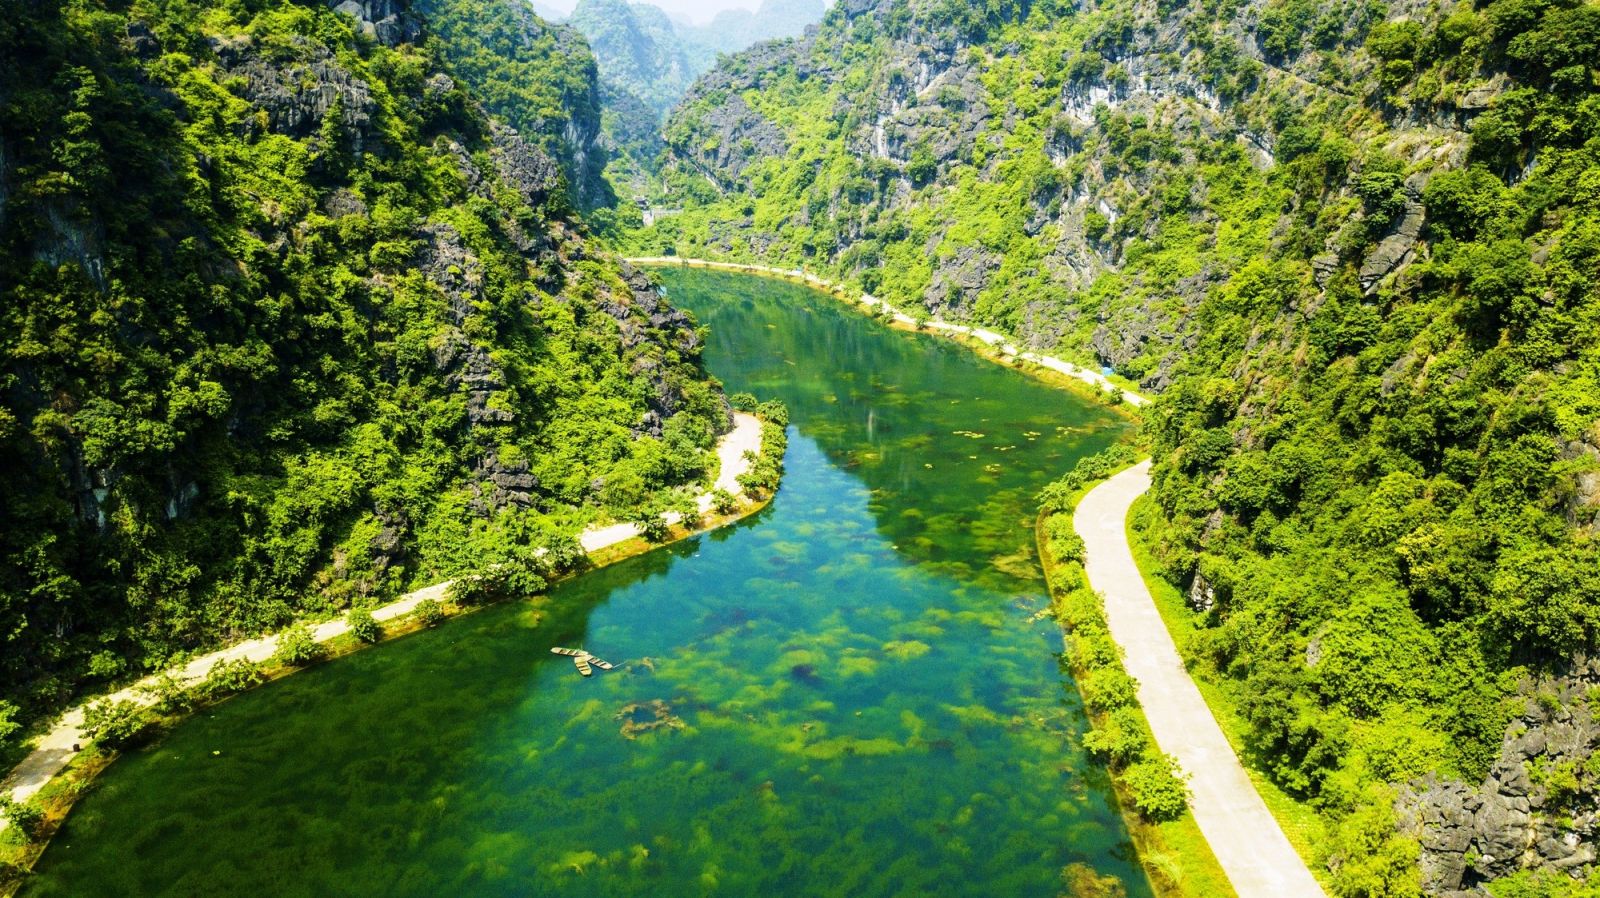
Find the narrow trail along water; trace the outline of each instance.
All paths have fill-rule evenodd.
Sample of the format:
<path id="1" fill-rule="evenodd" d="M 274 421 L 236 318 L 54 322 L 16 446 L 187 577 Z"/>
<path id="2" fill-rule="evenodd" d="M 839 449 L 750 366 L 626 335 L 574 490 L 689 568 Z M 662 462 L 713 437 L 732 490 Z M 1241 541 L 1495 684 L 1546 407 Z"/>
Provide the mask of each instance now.
<path id="1" fill-rule="evenodd" d="M 1104 409 L 996 366 L 936 337 L 890 332 L 823 295 L 791 284 L 726 273 L 669 269 L 660 273 L 672 298 L 712 327 L 708 363 L 729 389 L 785 400 L 793 418 L 785 484 L 771 507 L 744 522 L 566 582 L 538 603 L 509 603 L 291 677 L 213 708 L 113 766 L 70 816 L 23 895 L 484 896 L 567 895 L 1058 895 L 1072 881 L 1116 880 L 1135 898 L 1150 895 L 1101 772 L 1076 745 L 1086 723 L 1074 687 L 1058 663 L 1059 629 L 1034 615 L 1047 604 L 1030 532 L 1037 488 L 1117 438 L 1125 424 Z M 551 646 L 581 646 L 618 665 L 584 680 Z"/>

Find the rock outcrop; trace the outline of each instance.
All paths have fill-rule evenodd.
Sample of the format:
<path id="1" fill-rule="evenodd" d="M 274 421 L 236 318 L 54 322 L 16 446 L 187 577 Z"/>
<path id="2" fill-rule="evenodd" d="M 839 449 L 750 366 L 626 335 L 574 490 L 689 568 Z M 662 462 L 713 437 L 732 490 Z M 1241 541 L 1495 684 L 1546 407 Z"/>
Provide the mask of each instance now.
<path id="1" fill-rule="evenodd" d="M 1524 686 L 1524 708 L 1507 730 L 1500 755 L 1479 785 L 1428 778 L 1402 787 L 1396 807 L 1402 831 L 1416 837 L 1422 846 L 1421 867 L 1425 889 L 1442 898 L 1481 898 L 1488 893 L 1479 884 L 1525 869 L 1555 871 L 1578 878 L 1590 872 L 1600 855 L 1600 724 L 1600 660 L 1579 660 L 1566 676 L 1541 678 Z"/>

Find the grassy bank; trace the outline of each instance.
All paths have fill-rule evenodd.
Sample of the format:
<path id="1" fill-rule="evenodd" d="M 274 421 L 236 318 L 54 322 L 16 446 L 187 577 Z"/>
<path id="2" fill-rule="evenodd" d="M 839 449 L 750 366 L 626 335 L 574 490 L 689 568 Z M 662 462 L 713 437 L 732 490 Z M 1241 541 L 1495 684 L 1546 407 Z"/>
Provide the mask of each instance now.
<path id="1" fill-rule="evenodd" d="M 1123 446 L 1083 461 L 1073 473 L 1044 492 L 1036 528 L 1039 554 L 1049 587 L 1053 613 L 1064 629 L 1065 656 L 1081 692 L 1093 730 L 1084 740 L 1086 748 L 1109 767 L 1119 805 L 1152 887 L 1160 898 L 1225 898 L 1236 893 L 1181 795 L 1186 791 L 1172 774 L 1168 760 L 1156 750 L 1147 720 L 1134 695 L 1134 683 L 1123 668 L 1120 651 L 1108 633 L 1100 597 L 1090 588 L 1083 566 L 1082 542 L 1071 532 L 1071 517 L 1077 503 L 1093 484 L 1135 461 L 1132 449 Z"/>

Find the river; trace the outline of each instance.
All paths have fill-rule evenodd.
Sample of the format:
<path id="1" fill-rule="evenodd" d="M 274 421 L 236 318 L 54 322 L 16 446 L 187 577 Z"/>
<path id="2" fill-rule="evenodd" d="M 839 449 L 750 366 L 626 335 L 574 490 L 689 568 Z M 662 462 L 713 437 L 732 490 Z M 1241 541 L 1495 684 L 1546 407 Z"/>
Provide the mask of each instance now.
<path id="1" fill-rule="evenodd" d="M 500 605 L 288 678 L 212 708 L 112 766 L 66 820 L 24 896 L 635 896 L 1057 896 L 1069 865 L 1077 882 L 1114 878 L 1134 898 L 1150 895 L 1102 771 L 1076 745 L 1087 724 L 1073 684 L 1058 662 L 1060 630 L 1034 615 L 1047 604 L 1031 533 L 1036 489 L 1119 436 L 1126 425 L 1105 409 L 1007 370 L 933 336 L 892 332 L 815 290 L 745 275 L 668 268 L 659 273 L 673 301 L 710 326 L 707 364 L 730 390 L 783 399 L 793 417 L 785 483 L 771 506 L 743 522 L 565 582 L 541 602 Z M 618 667 L 585 680 L 551 645 L 582 645 Z"/>

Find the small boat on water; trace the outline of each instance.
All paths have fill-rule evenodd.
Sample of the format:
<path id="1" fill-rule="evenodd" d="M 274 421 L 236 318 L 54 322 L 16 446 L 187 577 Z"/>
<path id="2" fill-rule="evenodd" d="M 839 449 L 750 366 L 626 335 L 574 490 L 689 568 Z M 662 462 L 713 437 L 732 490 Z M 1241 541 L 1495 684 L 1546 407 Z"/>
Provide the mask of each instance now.
<path id="1" fill-rule="evenodd" d="M 614 669 L 612 664 L 597 657 L 585 650 L 560 647 L 552 647 L 551 653 L 572 657 L 576 668 L 583 677 L 592 677 L 594 667 L 607 671 Z"/>

